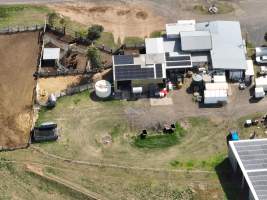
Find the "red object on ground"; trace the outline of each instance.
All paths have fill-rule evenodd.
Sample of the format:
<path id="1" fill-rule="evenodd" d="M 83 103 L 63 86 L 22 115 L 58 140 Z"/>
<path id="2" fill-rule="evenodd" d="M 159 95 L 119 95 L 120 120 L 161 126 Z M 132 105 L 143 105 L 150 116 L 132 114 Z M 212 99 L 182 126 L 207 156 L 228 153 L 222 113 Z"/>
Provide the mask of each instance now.
<path id="1" fill-rule="evenodd" d="M 165 97 L 168 93 L 167 89 L 165 88 L 160 91 L 160 92 L 164 94 Z"/>

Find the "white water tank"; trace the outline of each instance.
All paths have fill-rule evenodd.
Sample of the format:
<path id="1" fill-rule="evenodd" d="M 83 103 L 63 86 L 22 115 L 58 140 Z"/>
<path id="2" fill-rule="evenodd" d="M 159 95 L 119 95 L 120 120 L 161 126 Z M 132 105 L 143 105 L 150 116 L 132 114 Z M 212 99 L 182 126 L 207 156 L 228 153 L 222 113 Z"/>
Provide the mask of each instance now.
<path id="1" fill-rule="evenodd" d="M 110 96 L 111 94 L 111 85 L 108 81 L 104 80 L 99 80 L 101 81 L 97 81 L 95 84 L 95 91 L 96 95 L 100 98 L 106 98 Z"/>

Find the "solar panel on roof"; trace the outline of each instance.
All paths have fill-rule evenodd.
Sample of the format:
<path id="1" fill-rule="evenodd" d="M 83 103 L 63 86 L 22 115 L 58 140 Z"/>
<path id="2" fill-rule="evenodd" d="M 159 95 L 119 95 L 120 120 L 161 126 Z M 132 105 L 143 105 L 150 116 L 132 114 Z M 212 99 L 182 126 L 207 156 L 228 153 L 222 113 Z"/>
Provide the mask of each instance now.
<path id="1" fill-rule="evenodd" d="M 253 140 L 233 142 L 231 145 L 233 150 L 237 153 L 235 156 L 240 166 L 242 171 L 245 176 L 254 197 L 259 197 L 256 199 L 262 200 L 266 200 L 267 198 L 267 140 L 265 139 L 263 140 Z"/>
<path id="2" fill-rule="evenodd" d="M 167 54 L 166 52 L 166 61 L 190 61 L 191 60 L 190 56 L 180 56 L 170 57 L 168 52 Z"/>
<path id="3" fill-rule="evenodd" d="M 162 78 L 163 75 L 162 70 L 162 64 L 156 64 L 156 77 L 158 78 Z"/>
<path id="4" fill-rule="evenodd" d="M 182 61 L 180 62 L 167 62 L 166 65 L 169 66 L 190 66 L 191 65 L 191 61 Z"/>
<path id="5" fill-rule="evenodd" d="M 115 79 L 118 80 L 130 80 L 147 79 L 154 79 L 154 68 L 141 68 L 141 66 L 139 65 L 125 65 L 123 66 L 115 66 Z"/>
<path id="6" fill-rule="evenodd" d="M 129 55 L 115 55 L 114 58 L 114 64 L 117 65 L 123 65 L 130 64 L 134 64 L 134 61 L 133 56 Z"/>

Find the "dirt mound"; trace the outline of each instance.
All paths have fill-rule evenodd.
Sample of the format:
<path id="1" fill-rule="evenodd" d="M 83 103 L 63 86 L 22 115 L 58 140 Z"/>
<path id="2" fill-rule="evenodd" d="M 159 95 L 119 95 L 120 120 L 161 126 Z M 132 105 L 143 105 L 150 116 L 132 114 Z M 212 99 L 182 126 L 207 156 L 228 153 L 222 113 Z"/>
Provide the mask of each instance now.
<path id="1" fill-rule="evenodd" d="M 0 118 L 0 146 L 7 147 L 13 147 L 25 145 L 27 143 L 31 127 L 32 113 L 32 103 L 33 91 L 35 84 L 33 74 L 36 69 L 39 49 L 38 38 L 38 32 L 32 32 L 30 33 L 21 33 L 9 35 L 0 35 L 0 58 L 1 56 L 0 65 L 1 65 L 0 72 L 0 94 L 1 92 L 0 107 L 1 111 Z"/>

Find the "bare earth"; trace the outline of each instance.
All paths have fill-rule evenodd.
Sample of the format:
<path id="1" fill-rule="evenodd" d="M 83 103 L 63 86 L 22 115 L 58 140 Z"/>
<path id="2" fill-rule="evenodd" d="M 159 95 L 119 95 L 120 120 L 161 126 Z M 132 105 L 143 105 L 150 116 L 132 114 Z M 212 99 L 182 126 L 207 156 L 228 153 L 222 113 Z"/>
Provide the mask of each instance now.
<path id="1" fill-rule="evenodd" d="M 163 0 L 89 0 L 80 0 L 78 1 L 71 1 L 68 3 L 56 3 L 48 5 L 49 7 L 66 16 L 87 26 L 94 24 L 102 24 L 106 30 L 113 33 L 117 42 L 118 36 L 122 39 L 128 36 L 134 36 L 143 37 L 148 36 L 151 32 L 165 29 L 165 24 L 168 23 L 174 22 L 178 19 L 196 19 L 197 21 L 216 20 L 240 20 L 244 34 L 246 34 L 248 40 L 257 45 L 261 45 L 264 41 L 263 36 L 267 29 L 266 21 L 267 17 L 266 12 L 267 5 L 265 0 L 228 0 L 226 1 L 234 7 L 234 11 L 230 13 L 213 15 L 202 13 L 194 9 L 194 5 L 212 5 L 207 3 L 212 1 L 200 0 L 191 1 L 187 0 L 167 0 L 163 2 Z M 36 1 L 39 3 L 45 3 L 45 0 L 41 1 Z M 218 2 L 219 0 L 211 2 Z"/>
<path id="2" fill-rule="evenodd" d="M 98 4 L 95 0 L 96 3 L 92 2 L 83 2 L 60 4 L 52 4 L 48 6 L 65 16 L 69 17 L 73 20 L 88 26 L 95 23 L 103 25 L 105 28 L 105 30 L 113 33 L 116 42 L 118 38 L 123 39 L 127 36 L 133 36 L 142 37 L 149 36 L 152 30 L 157 30 L 162 28 L 165 23 L 164 19 L 158 15 L 156 15 L 149 9 L 145 9 L 143 5 L 123 3 L 119 1 L 106 1 L 103 5 L 100 1 Z"/>
<path id="3" fill-rule="evenodd" d="M 49 78 L 42 78 L 38 80 L 39 88 L 43 90 L 49 94 L 59 92 L 66 89 L 71 86 L 74 86 L 79 84 L 81 79 L 81 76 L 67 76 L 65 77 L 59 77 L 53 78 L 55 77 Z"/>
<path id="4" fill-rule="evenodd" d="M 33 33 L 23 33 L 8 35 L 0 35 L 0 58 L 1 56 L 0 65 L 0 91 L 1 95 L 0 104 L 0 147 L 12 147 L 24 145 L 27 143 L 30 131 L 32 115 L 32 99 L 35 82 L 32 75 L 36 68 L 39 49 L 38 40 L 38 31 Z"/>

